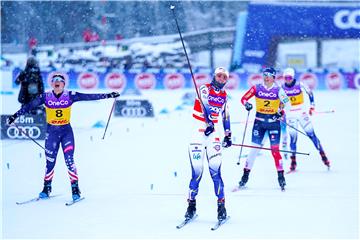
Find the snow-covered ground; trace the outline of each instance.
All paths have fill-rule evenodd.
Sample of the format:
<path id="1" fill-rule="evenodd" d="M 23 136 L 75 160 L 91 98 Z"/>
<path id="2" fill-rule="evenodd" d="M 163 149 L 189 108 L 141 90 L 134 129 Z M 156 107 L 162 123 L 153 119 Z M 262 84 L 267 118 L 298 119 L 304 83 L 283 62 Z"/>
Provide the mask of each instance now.
<path id="1" fill-rule="evenodd" d="M 158 90 L 146 92 L 143 96 L 153 103 L 156 117 L 149 119 L 134 119 L 112 118 L 105 140 L 100 140 L 105 129 L 91 128 L 98 121 L 106 122 L 113 100 L 75 103 L 72 109 L 72 124 L 74 129 L 76 145 L 75 158 L 78 169 L 80 187 L 85 200 L 68 208 L 63 204 L 72 197 L 70 185 L 62 153 L 58 154 L 52 193 L 61 195 L 50 200 L 18 206 L 15 202 L 32 198 L 41 191 L 45 164 L 44 152 L 31 141 L 1 141 L 2 158 L 2 238 L 9 239 L 18 238 L 45 239 L 62 238 L 69 239 L 122 238 L 169 239 L 245 239 L 269 238 L 273 239 L 304 238 L 359 238 L 359 91 L 347 90 L 335 92 L 315 91 L 315 98 L 318 110 L 336 109 L 335 114 L 320 114 L 312 117 L 313 124 L 332 164 L 331 171 L 327 171 L 310 140 L 299 135 L 298 151 L 309 152 L 310 156 L 298 156 L 298 173 L 286 175 L 287 187 L 286 193 L 279 190 L 274 162 L 270 153 L 264 151 L 258 156 L 246 189 L 235 193 L 231 192 L 241 178 L 244 159 L 240 167 L 236 165 L 240 148 L 234 147 L 224 150 L 222 172 L 225 185 L 226 205 L 230 221 L 215 232 L 210 229 L 216 221 L 216 199 L 206 163 L 197 201 L 197 212 L 199 216 L 194 223 L 179 230 L 174 227 L 182 221 L 187 206 L 186 199 L 191 172 L 187 149 L 193 119 L 190 105 L 179 111 L 174 109 L 181 104 L 181 98 L 185 91 L 164 91 Z M 230 92 L 231 121 L 235 122 L 246 120 L 246 110 L 238 103 L 244 91 Z M 3 113 L 10 114 L 19 108 L 15 95 L 2 95 Z M 240 144 L 245 124 L 233 124 L 233 141 Z M 245 143 L 250 144 L 250 125 L 246 135 Z M 158 114 L 164 108 L 170 110 L 169 114 Z M 290 161 L 285 159 L 285 165 L 288 170 Z M 244 154 L 250 150 L 244 149 Z"/>

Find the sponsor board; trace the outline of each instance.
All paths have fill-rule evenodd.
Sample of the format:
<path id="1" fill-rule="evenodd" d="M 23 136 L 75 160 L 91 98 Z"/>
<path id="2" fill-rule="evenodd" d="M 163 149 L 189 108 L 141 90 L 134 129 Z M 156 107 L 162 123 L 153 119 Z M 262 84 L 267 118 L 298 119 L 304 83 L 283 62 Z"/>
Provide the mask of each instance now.
<path id="1" fill-rule="evenodd" d="M 177 73 L 170 73 L 165 75 L 163 82 L 165 89 L 171 89 L 169 90 L 179 89 L 183 88 L 185 85 L 185 79 L 183 74 Z"/>
<path id="2" fill-rule="evenodd" d="M 309 87 L 312 90 L 314 90 L 317 86 L 318 79 L 316 75 L 312 73 L 303 73 L 302 75 L 301 73 L 299 80 Z"/>
<path id="3" fill-rule="evenodd" d="M 84 73 L 80 73 L 77 79 L 77 84 L 80 88 L 81 89 L 96 89 L 98 88 L 99 80 L 97 73 L 91 72 L 82 72 Z"/>
<path id="4" fill-rule="evenodd" d="M 325 78 L 325 82 L 328 89 L 333 90 L 338 90 L 342 88 L 343 82 L 343 77 L 340 73 L 336 72 L 333 72 L 326 74 Z"/>
<path id="5" fill-rule="evenodd" d="M 36 115 L 26 114 L 28 115 L 23 115 L 16 119 L 15 122 L 18 127 L 18 129 L 14 124 L 10 125 L 7 124 L 7 118 L 12 115 L 1 115 L 1 139 L 20 140 L 31 140 L 26 135 L 36 140 L 44 140 L 45 138 L 46 128 L 45 115 Z"/>
<path id="6" fill-rule="evenodd" d="M 360 89 L 360 73 L 359 73 L 355 75 L 354 78 L 354 86 L 358 89 Z"/>
<path id="7" fill-rule="evenodd" d="M 116 100 L 114 115 L 120 117 L 133 118 L 154 117 L 154 114 L 152 104 L 147 100 L 132 100 L 128 99 L 130 100 Z"/>
<path id="8" fill-rule="evenodd" d="M 140 73 L 135 76 L 135 84 L 136 88 L 140 89 L 141 90 L 150 90 L 155 88 L 156 84 L 156 79 L 154 74 L 150 73 Z"/>
<path id="9" fill-rule="evenodd" d="M 106 88 L 108 88 L 112 90 L 116 90 L 120 92 L 121 92 L 125 89 L 127 81 L 126 77 L 124 74 L 115 72 L 109 72 L 111 73 L 107 73 L 105 77 L 105 84 Z"/>
<path id="10" fill-rule="evenodd" d="M 239 86 L 240 80 L 240 76 L 239 78 L 238 74 L 234 73 L 230 73 L 228 81 L 225 86 L 225 89 L 229 90 L 233 90 L 238 88 Z"/>
<path id="11" fill-rule="evenodd" d="M 211 82 L 211 78 L 209 74 L 205 73 L 195 73 L 194 76 L 195 81 L 198 88 L 203 85 Z"/>
<path id="12" fill-rule="evenodd" d="M 263 78 L 262 74 L 258 73 L 253 73 L 255 74 L 250 74 L 247 79 L 248 86 L 251 87 L 257 84 L 262 84 L 263 82 Z"/>

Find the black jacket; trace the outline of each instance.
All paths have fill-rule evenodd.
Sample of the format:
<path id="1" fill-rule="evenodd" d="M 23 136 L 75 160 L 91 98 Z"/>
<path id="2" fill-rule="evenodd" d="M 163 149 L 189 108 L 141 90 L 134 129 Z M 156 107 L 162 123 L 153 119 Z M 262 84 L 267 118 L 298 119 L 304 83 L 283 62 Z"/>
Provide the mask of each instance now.
<path id="1" fill-rule="evenodd" d="M 19 75 L 15 81 L 16 84 L 21 84 L 21 88 L 19 93 L 18 100 L 21 104 L 27 104 L 33 99 L 44 92 L 44 86 L 42 77 L 40 73 L 40 70 L 38 66 L 27 66 Z"/>

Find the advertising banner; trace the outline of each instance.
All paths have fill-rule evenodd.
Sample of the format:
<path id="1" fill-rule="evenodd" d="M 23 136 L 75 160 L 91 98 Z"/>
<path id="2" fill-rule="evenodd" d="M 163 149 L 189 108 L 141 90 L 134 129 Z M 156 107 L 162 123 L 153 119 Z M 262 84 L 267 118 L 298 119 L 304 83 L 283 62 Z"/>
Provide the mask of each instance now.
<path id="1" fill-rule="evenodd" d="M 36 140 L 44 140 L 46 133 L 46 124 L 45 115 L 36 115 L 26 114 L 28 115 L 23 115 L 16 119 L 15 122 L 18 128 L 14 125 L 9 125 L 5 122 L 10 115 L 1 115 L 1 139 L 20 140 L 30 140 L 26 135 L 26 134 L 32 138 Z"/>
<path id="2" fill-rule="evenodd" d="M 127 100 L 117 100 L 115 104 L 115 108 L 114 115 L 119 117 L 132 118 L 133 118 L 154 117 L 154 113 L 152 105 L 148 100 L 140 100 L 131 99 Z"/>
<path id="3" fill-rule="evenodd" d="M 175 90 L 180 89 L 188 89 L 193 88 L 193 82 L 190 73 L 185 69 L 181 69 L 168 73 L 163 68 L 155 71 L 149 72 L 142 72 L 138 70 L 131 71 L 117 72 L 112 71 L 106 72 L 87 71 L 77 72 L 72 70 L 67 72 L 57 71 L 42 71 L 43 79 L 46 79 L 45 88 L 50 88 L 50 81 L 52 76 L 56 73 L 61 72 L 65 77 L 66 83 L 66 87 L 70 89 L 83 90 L 107 89 L 110 91 L 117 91 L 121 93 L 131 89 L 142 91 L 157 89 Z M 351 88 L 352 89 L 359 89 L 359 74 L 353 72 L 325 71 L 321 72 L 296 72 L 296 78 L 305 83 L 312 89 L 321 90 L 335 90 Z M 241 71 L 230 72 L 229 80 L 225 87 L 228 90 L 246 89 L 253 85 L 263 81 L 262 73 L 252 73 Z M 195 71 L 193 76 L 198 87 L 203 84 L 211 82 L 212 78 L 211 71 Z M 14 81 L 21 70 L 17 68 L 13 70 L 13 88 L 18 88 L 19 86 L 15 85 Z M 277 77 L 281 77 L 281 71 Z"/>
<path id="4" fill-rule="evenodd" d="M 234 54 L 241 54 L 233 57 L 232 66 L 242 66 L 255 64 L 259 66 L 269 65 L 270 57 L 270 49 L 273 42 L 280 38 L 284 39 L 288 38 L 292 39 L 299 38 L 304 39 L 308 38 L 341 39 L 360 39 L 360 9 L 359 5 L 351 4 L 332 4 L 320 6 L 315 4 L 312 5 L 308 4 L 303 5 L 296 3 L 267 4 L 254 2 L 249 4 L 245 32 L 242 25 L 237 26 L 237 31 L 244 32 L 242 36 L 235 35 L 241 38 L 242 44 L 235 45 L 240 49 L 234 49 Z"/>

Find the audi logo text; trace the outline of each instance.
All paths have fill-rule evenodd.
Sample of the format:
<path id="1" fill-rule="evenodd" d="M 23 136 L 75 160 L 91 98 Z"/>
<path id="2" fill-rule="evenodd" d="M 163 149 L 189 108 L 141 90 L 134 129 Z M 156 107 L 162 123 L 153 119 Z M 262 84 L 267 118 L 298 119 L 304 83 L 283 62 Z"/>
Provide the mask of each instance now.
<path id="1" fill-rule="evenodd" d="M 143 107 L 123 107 L 120 112 L 122 116 L 127 117 L 142 117 L 146 116 L 147 112 L 147 110 Z"/>
<path id="2" fill-rule="evenodd" d="M 36 139 L 40 137 L 41 133 L 41 131 L 39 127 L 35 126 L 20 126 L 17 128 L 13 126 L 10 126 L 7 130 L 7 136 L 11 139 L 23 139 L 28 137 L 24 134 L 26 134 L 30 137 L 34 139 Z"/>

